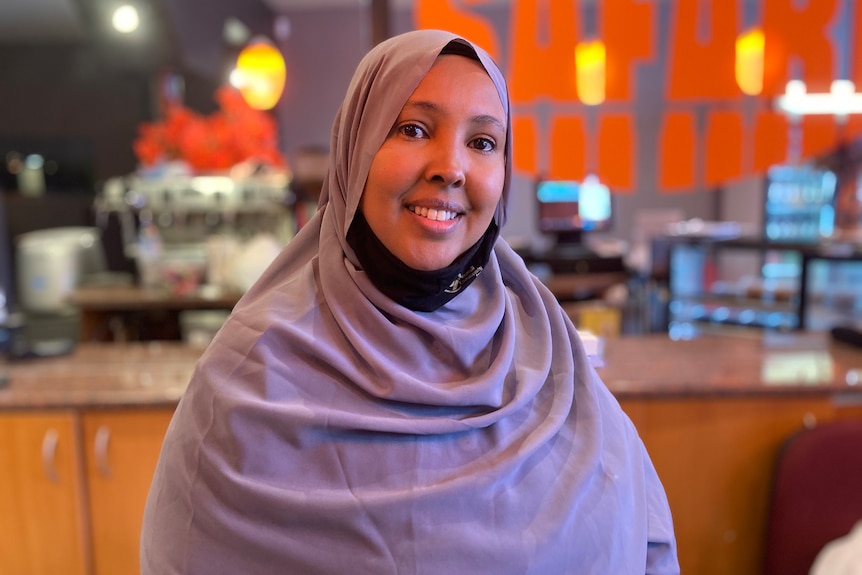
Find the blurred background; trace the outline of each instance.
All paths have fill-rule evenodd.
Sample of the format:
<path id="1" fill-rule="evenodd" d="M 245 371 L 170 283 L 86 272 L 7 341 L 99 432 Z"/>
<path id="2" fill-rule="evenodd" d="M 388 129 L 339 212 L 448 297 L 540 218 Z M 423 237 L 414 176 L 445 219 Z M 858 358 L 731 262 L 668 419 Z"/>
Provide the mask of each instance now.
<path id="1" fill-rule="evenodd" d="M 811 113 L 788 108 L 779 102 L 795 89 L 803 95 L 846 94 L 850 103 L 861 68 L 857 24 L 861 16 L 854 0 L 817 3 L 743 1 L 725 3 L 624 0 L 609 2 L 430 2 L 408 0 L 5 0 L 0 8 L 0 266 L 7 309 L 35 311 L 22 292 L 38 285 L 72 283 L 53 292 L 57 305 L 83 282 L 157 288 L 176 296 L 244 292 L 274 252 L 286 243 L 313 213 L 326 163 L 331 122 L 360 56 L 378 41 L 411 28 L 447 27 L 483 43 L 509 77 L 513 104 L 515 147 L 511 216 L 502 233 L 544 280 L 578 270 L 624 273 L 623 289 L 606 290 L 619 282 L 600 283 L 598 290 L 563 289 L 561 299 L 577 303 L 610 295 L 615 307 L 639 308 L 613 330 L 691 332 L 693 318 L 712 317 L 709 323 L 754 323 L 757 327 L 796 329 L 804 324 L 799 303 L 788 318 L 742 306 L 742 320 L 719 321 L 727 306 L 686 299 L 688 292 L 774 291 L 774 283 L 799 298 L 804 248 L 835 239 L 853 243 L 859 225 L 858 114 L 836 100 Z M 41 265 L 29 265 L 44 255 L 27 233 L 51 228 L 95 228 L 100 259 L 87 271 L 56 272 L 48 281 L 33 281 Z M 251 106 L 236 73 L 240 54 L 264 45 L 279 61 L 270 101 Z M 800 244 L 779 252 L 761 242 L 717 260 L 700 247 L 657 244 L 652 240 L 673 231 L 676 236 L 727 235 Z M 840 285 L 854 281 L 857 265 L 814 267 L 817 282 L 847 276 Z M 236 276 L 230 259 L 253 239 L 261 257 Z M 541 202 L 539 188 L 557 182 L 571 183 L 554 202 Z M 687 283 L 674 306 L 673 286 Z M 565 213 L 593 205 L 592 214 Z M 18 254 L 27 252 L 28 265 L 22 270 Z M 607 200 L 590 200 L 588 194 L 607 194 Z"/>

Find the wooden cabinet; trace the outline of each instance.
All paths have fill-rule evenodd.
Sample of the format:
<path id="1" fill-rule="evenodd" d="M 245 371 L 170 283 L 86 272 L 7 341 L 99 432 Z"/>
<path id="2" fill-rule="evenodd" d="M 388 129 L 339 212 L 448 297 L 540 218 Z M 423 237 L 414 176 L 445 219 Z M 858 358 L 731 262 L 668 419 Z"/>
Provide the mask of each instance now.
<path id="1" fill-rule="evenodd" d="M 139 541 L 144 508 L 150 485 L 165 434 L 173 411 L 161 408 L 145 410 L 95 410 L 83 412 L 83 430 L 93 555 L 94 575 L 133 574 L 139 571 Z"/>
<path id="2" fill-rule="evenodd" d="M 17 412 L 0 414 L 0 564 L 4 573 L 20 575 L 85 575 L 90 572 L 85 487 L 80 452 L 78 416 L 73 412 Z"/>
<path id="3" fill-rule="evenodd" d="M 766 529 L 774 467 L 783 443 L 795 432 L 805 426 L 834 419 L 840 415 L 830 397 L 718 396 L 706 398 L 627 399 L 620 403 L 631 418 L 645 444 L 665 488 L 673 515 L 681 572 L 702 575 L 758 575 L 763 572 Z"/>
<path id="4" fill-rule="evenodd" d="M 173 409 L 156 408 L 152 409 L 103 409 L 7 412 L 0 414 L 0 561 L 2 571 L 19 575 L 102 575 L 131 574 L 139 572 L 139 539 L 144 507 L 153 473 Z"/>

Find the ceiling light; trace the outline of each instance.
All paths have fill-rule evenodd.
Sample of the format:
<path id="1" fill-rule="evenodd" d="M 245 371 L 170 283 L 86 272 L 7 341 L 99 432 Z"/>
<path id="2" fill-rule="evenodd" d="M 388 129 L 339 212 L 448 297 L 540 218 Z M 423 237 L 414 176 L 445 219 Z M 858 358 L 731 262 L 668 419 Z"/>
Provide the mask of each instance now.
<path id="1" fill-rule="evenodd" d="M 247 43 L 251 36 L 251 30 L 241 21 L 234 17 L 230 17 L 225 20 L 223 28 L 223 37 L 228 46 L 241 47 Z"/>
<path id="2" fill-rule="evenodd" d="M 140 22 L 138 11 L 133 5 L 121 5 L 114 10 L 112 17 L 112 25 L 119 32 L 128 34 L 133 32 L 138 29 Z"/>
<path id="3" fill-rule="evenodd" d="M 785 94 L 775 99 L 776 107 L 791 116 L 814 115 L 834 115 L 840 117 L 844 117 L 850 114 L 862 114 L 862 93 L 856 93 L 854 83 L 849 80 L 836 80 L 832 82 L 829 93 L 807 93 L 805 83 L 799 80 L 793 80 L 787 83 Z"/>

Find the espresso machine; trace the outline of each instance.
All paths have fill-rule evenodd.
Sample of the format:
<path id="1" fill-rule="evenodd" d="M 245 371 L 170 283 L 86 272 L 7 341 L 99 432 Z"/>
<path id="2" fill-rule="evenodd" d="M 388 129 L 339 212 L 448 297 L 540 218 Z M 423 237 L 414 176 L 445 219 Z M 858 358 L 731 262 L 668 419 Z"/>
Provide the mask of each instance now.
<path id="1" fill-rule="evenodd" d="M 221 263 L 230 256 L 230 251 L 239 249 L 252 238 L 266 236 L 274 246 L 283 247 L 295 234 L 296 228 L 293 210 L 294 196 L 290 188 L 289 173 L 278 171 L 243 174 L 230 173 L 207 175 L 176 173 L 157 176 L 133 174 L 108 180 L 98 194 L 95 203 L 96 225 L 104 230 L 113 229 L 117 238 L 112 238 L 110 243 L 123 246 L 124 256 L 131 262 L 138 284 L 143 288 L 171 292 L 171 277 L 199 270 L 201 288 L 241 291 L 244 286 L 231 283 L 232 278 Z"/>

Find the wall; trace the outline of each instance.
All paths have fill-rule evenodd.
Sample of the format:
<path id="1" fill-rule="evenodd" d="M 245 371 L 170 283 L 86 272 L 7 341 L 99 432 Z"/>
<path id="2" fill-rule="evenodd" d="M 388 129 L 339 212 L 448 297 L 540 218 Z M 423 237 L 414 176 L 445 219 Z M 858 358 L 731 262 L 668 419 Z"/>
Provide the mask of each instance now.
<path id="1" fill-rule="evenodd" d="M 284 14 L 291 21 L 292 36 L 281 45 L 287 59 L 289 74 L 293 75 L 292 92 L 287 93 L 278 107 L 279 118 L 284 130 L 283 139 L 288 150 L 307 144 L 328 144 L 331 123 L 355 67 L 361 56 L 371 48 L 370 8 L 297 9 Z M 631 242 L 635 213 L 644 209 L 680 208 L 687 217 L 718 218 L 715 190 L 697 189 L 674 195 L 662 194 L 655 188 L 657 160 L 655 146 L 642 145 L 637 148 L 647 150 L 638 159 L 636 180 L 641 184 L 633 191 L 615 196 L 616 220 L 612 231 L 593 235 L 597 239 L 618 238 Z M 532 176 L 515 173 L 508 222 L 503 231 L 503 236 L 515 243 L 541 243 L 546 240 L 537 232 Z M 658 132 L 664 73 L 662 61 L 640 67 L 636 82 L 640 89 L 635 113 L 638 134 L 650 143 Z M 394 34 L 414 29 L 414 11 L 400 2 L 392 2 L 389 33 Z M 471 7 L 493 24 L 504 44 L 507 38 L 509 7 L 489 6 L 484 9 Z M 657 37 L 665 39 L 669 16 L 667 3 L 661 3 L 659 21 L 662 27 Z M 508 63 L 504 58 L 499 63 L 504 70 Z"/>
<path id="2" fill-rule="evenodd" d="M 370 9 L 357 6 L 334 9 L 306 9 L 285 14 L 290 26 L 290 34 L 280 45 L 286 59 L 287 77 L 285 92 L 277 108 L 283 146 L 290 157 L 297 149 L 308 146 L 328 148 L 332 124 L 353 73 L 363 54 L 371 48 L 371 32 Z"/>
<path id="3" fill-rule="evenodd" d="M 136 165 L 131 145 L 140 123 L 152 119 L 159 113 L 157 97 L 162 73 L 178 73 L 185 81 L 185 103 L 201 112 L 208 112 L 216 107 L 212 95 L 225 76 L 229 49 L 222 39 L 223 21 L 229 15 L 240 16 L 253 33 L 268 32 L 273 14 L 257 0 L 153 0 L 153 15 L 158 18 L 139 39 L 107 33 L 92 22 L 89 36 L 81 41 L 41 42 L 37 44 L 0 42 L 0 76 L 4 85 L 0 95 L 0 160 L 11 150 L 47 151 L 46 156 L 64 159 L 74 173 L 74 183 L 55 181 L 64 188 L 91 188 L 108 177 L 132 172 Z M 14 181 L 0 168 L 0 188 L 14 187 Z"/>
<path id="4" fill-rule="evenodd" d="M 133 165 L 131 147 L 117 144 L 132 141 L 138 120 L 145 115 L 149 104 L 147 76 L 111 66 L 97 48 L 82 46 L 4 46 L 0 52 L 0 75 L 3 79 L 3 89 L 0 93 L 0 153 L 17 150 L 27 153 L 41 152 L 49 159 L 56 159 L 67 164 L 76 174 L 68 174 L 76 180 L 67 187 L 76 188 L 90 184 L 99 176 Z"/>

